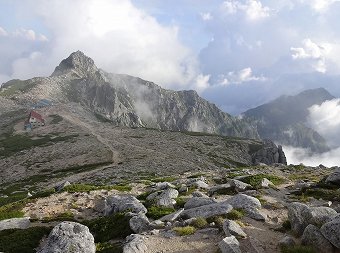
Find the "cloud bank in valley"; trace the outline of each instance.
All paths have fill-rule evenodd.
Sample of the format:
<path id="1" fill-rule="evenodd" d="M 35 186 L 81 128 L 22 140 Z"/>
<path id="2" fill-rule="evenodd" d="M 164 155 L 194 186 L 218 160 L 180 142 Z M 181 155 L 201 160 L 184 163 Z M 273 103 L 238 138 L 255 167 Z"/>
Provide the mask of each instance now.
<path id="1" fill-rule="evenodd" d="M 289 163 L 297 164 L 302 163 L 306 165 L 313 165 L 315 166 L 321 164 L 328 166 L 340 166 L 340 99 L 334 99 L 332 100 L 326 101 L 320 105 L 315 105 L 309 108 L 308 124 L 325 138 L 331 149 L 331 151 L 320 154 L 313 154 L 308 150 L 300 148 L 288 147 L 284 147 L 284 150 L 287 156 Z"/>

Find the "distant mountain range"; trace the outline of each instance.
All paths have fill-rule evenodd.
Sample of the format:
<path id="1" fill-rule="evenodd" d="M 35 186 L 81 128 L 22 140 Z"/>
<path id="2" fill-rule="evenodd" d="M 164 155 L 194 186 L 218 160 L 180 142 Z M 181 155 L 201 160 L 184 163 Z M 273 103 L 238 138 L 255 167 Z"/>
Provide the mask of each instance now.
<path id="1" fill-rule="evenodd" d="M 50 77 L 38 77 L 23 81 L 19 80 L 12 80 L 4 84 L 0 90 L 0 106 L 8 104 L 5 100 L 11 100 L 12 104 L 28 107 L 42 99 L 48 99 L 55 102 L 64 104 L 77 103 L 93 113 L 99 119 L 109 121 L 118 126 L 143 127 L 177 131 L 184 131 L 203 132 L 221 135 L 242 137 L 254 139 L 270 139 L 284 145 L 308 148 L 315 152 L 325 152 L 329 149 L 325 140 L 320 134 L 307 126 L 308 108 L 316 104 L 335 98 L 324 89 L 307 90 L 295 96 L 282 96 L 271 102 L 249 110 L 244 113 L 242 118 L 232 116 L 222 111 L 215 105 L 202 98 L 194 91 L 176 91 L 164 89 L 152 82 L 146 81 L 139 78 L 127 75 L 108 73 L 96 67 L 93 60 L 78 50 L 61 62 Z"/>
<path id="2" fill-rule="evenodd" d="M 324 152 L 330 150 L 324 138 L 314 130 L 308 127 L 307 120 L 309 113 L 308 107 L 309 108 L 317 103 L 319 105 L 328 100 L 335 99 L 327 90 L 321 88 L 304 91 L 294 96 L 282 96 L 268 103 L 249 110 L 243 114 L 244 118 L 256 124 L 258 132 L 261 138 L 270 139 L 284 145 L 289 145 L 297 147 L 309 148 L 314 152 Z"/>

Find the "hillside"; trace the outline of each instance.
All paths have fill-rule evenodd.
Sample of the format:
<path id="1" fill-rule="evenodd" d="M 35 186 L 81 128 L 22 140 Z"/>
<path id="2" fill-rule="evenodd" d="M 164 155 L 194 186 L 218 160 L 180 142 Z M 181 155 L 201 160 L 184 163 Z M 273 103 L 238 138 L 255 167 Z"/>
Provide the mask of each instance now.
<path id="1" fill-rule="evenodd" d="M 257 125 L 257 129 L 261 138 L 267 138 L 275 141 L 283 145 L 288 145 L 296 147 L 310 148 L 313 152 L 324 152 L 330 150 L 324 138 L 314 130 L 308 127 L 307 120 L 309 113 L 308 109 L 313 105 L 320 104 L 327 100 L 330 100 L 334 98 L 328 91 L 320 87 L 319 89 L 307 90 L 294 96 L 282 96 L 268 103 L 247 111 L 243 113 L 244 117 Z"/>

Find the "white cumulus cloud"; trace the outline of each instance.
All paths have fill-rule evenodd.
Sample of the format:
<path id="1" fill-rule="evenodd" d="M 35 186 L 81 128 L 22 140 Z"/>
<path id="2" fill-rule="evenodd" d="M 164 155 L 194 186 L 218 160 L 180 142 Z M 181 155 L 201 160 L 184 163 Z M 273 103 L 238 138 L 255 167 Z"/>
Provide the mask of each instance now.
<path id="1" fill-rule="evenodd" d="M 239 84 L 246 82 L 253 81 L 263 81 L 267 80 L 265 77 L 261 76 L 257 76 L 253 75 L 252 69 L 249 67 L 247 68 L 245 68 L 238 71 L 232 71 L 227 73 L 229 74 L 225 75 L 220 75 L 219 78 L 219 85 Z"/>
<path id="2" fill-rule="evenodd" d="M 271 11 L 269 7 L 265 6 L 263 6 L 261 1 L 253 0 L 242 1 L 234 0 L 229 0 L 224 2 L 222 6 L 223 8 L 227 14 L 235 14 L 239 12 L 240 12 L 244 13 L 249 20 L 257 20 L 265 18 L 270 16 L 271 15 Z"/>

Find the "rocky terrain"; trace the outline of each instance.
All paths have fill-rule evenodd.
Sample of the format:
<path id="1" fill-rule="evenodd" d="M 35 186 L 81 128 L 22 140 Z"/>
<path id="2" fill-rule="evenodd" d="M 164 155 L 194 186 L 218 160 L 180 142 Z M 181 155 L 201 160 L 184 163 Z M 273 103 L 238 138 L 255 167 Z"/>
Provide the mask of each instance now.
<path id="1" fill-rule="evenodd" d="M 335 99 L 327 90 L 320 88 L 318 89 L 306 90 L 294 96 L 282 96 L 268 103 L 249 110 L 244 113 L 245 118 L 256 124 L 259 135 L 263 138 L 270 139 L 283 145 L 298 147 L 308 148 L 312 151 L 318 153 L 329 151 L 329 148 L 324 138 L 317 132 L 308 126 L 307 120 L 309 113 L 308 108 L 314 105 L 319 105 L 328 100 Z"/>
<path id="2" fill-rule="evenodd" d="M 340 171 L 338 167 L 328 168 L 323 166 L 309 167 L 302 165 L 288 165 L 283 149 L 269 140 L 260 140 L 255 128 L 245 120 L 237 119 L 223 112 L 191 91 L 176 92 L 163 89 L 152 83 L 131 76 L 109 74 L 97 68 L 92 60 L 79 51 L 62 61 L 50 77 L 39 77 L 24 81 L 11 80 L 0 91 L 0 225 L 0 252 L 13 253 L 37 252 L 42 253 L 58 252 L 147 253 L 183 252 L 262 253 L 340 252 L 340 226 L 338 213 L 340 209 Z M 45 126 L 24 131 L 24 122 L 32 108 L 45 119 Z M 41 99 L 51 101 L 48 105 L 38 106 Z"/>

